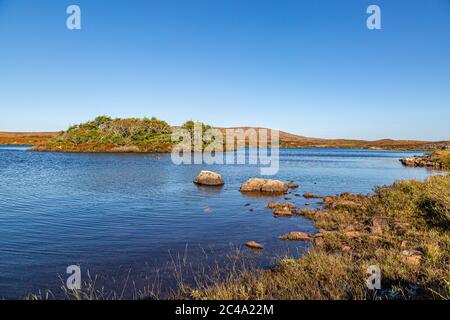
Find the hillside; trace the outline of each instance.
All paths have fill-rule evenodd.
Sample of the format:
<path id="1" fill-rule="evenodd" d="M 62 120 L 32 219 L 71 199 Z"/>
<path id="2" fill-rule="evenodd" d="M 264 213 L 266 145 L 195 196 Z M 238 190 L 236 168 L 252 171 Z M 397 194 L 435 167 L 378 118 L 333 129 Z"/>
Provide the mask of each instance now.
<path id="1" fill-rule="evenodd" d="M 0 132 L 0 145 L 34 145 L 45 142 L 56 137 L 59 134 L 56 132 Z"/>

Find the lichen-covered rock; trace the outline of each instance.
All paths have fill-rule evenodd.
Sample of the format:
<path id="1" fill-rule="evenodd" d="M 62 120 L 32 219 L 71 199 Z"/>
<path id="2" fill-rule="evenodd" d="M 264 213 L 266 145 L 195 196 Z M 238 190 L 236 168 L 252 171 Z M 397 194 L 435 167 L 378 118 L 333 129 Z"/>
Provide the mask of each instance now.
<path id="1" fill-rule="evenodd" d="M 243 192 L 253 192 L 274 193 L 283 193 L 288 190 L 288 186 L 283 182 L 278 180 L 268 179 L 252 178 L 247 181 L 241 186 L 240 191 Z"/>
<path id="2" fill-rule="evenodd" d="M 219 186 L 224 185 L 224 181 L 219 173 L 214 172 L 210 171 L 201 171 L 199 175 L 194 179 L 194 183 L 201 185 L 212 186 Z"/>

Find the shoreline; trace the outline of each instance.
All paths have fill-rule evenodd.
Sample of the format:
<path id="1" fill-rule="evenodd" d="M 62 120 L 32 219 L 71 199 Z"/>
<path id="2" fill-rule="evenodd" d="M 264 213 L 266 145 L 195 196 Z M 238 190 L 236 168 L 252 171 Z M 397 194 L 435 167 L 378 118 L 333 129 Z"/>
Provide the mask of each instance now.
<path id="1" fill-rule="evenodd" d="M 393 185 L 376 187 L 374 195 L 343 194 L 325 198 L 323 210 L 314 211 L 302 208 L 303 215 L 313 221 L 318 233 L 309 236 L 312 246 L 306 254 L 298 259 L 290 258 L 281 259 L 271 270 L 256 270 L 242 273 L 238 277 L 201 286 L 184 292 L 184 298 L 192 297 L 199 300 L 297 300 L 312 299 L 316 300 L 369 299 L 450 299 L 450 228 L 449 224 L 450 200 L 450 175 L 431 177 L 422 182 L 412 180 L 396 181 Z M 366 286 L 366 271 L 372 265 L 379 267 L 382 274 L 382 290 L 369 290 Z M 440 206 L 427 212 L 422 207 L 422 202 L 436 202 Z M 404 212 L 404 206 L 411 207 L 414 212 Z M 395 198 L 399 203 L 391 203 Z"/>

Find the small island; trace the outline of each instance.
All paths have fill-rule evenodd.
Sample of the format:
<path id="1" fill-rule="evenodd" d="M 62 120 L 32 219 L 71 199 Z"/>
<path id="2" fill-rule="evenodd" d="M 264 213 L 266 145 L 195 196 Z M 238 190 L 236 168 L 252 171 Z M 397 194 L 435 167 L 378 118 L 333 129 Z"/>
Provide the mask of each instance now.
<path id="1" fill-rule="evenodd" d="M 170 152 L 172 146 L 171 137 L 172 129 L 167 122 L 153 118 L 130 118 L 124 119 L 118 118 L 114 119 L 107 116 L 100 116 L 91 121 L 69 127 L 66 131 L 61 132 L 51 139 L 34 145 L 32 151 L 59 152 Z"/>

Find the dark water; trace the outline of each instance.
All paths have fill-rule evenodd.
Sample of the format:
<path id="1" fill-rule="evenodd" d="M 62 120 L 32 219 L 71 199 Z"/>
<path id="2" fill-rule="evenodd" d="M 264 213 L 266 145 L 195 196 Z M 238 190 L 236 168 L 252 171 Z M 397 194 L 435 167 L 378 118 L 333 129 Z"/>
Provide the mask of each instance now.
<path id="1" fill-rule="evenodd" d="M 60 284 L 59 276 L 65 277 L 66 266 L 79 263 L 84 273 L 88 269 L 93 273 L 119 278 L 129 275 L 138 285 L 156 270 L 169 270 L 168 265 L 179 254 L 186 255 L 191 263 L 222 263 L 233 248 L 240 248 L 246 242 L 252 240 L 265 244 L 265 250 L 257 253 L 243 248 L 244 254 L 255 258 L 258 265 L 263 267 L 271 264 L 277 256 L 288 253 L 295 256 L 302 253 L 308 245 L 303 243 L 288 243 L 278 240 L 278 236 L 289 231 L 314 232 L 314 226 L 303 218 L 274 219 L 270 210 L 264 208 L 269 199 L 251 199 L 238 192 L 240 184 L 250 177 L 259 176 L 258 167 L 246 165 L 206 166 L 174 166 L 169 155 L 120 154 L 69 154 L 24 152 L 25 148 L 0 147 L 0 297 L 19 298 L 41 289 L 56 289 Z M 345 192 L 369 193 L 375 185 L 389 184 L 398 179 L 423 179 L 433 173 L 424 169 L 403 167 L 397 159 L 421 153 L 410 152 L 322 149 L 281 150 L 280 169 L 276 179 L 297 181 L 300 185 L 298 193 L 311 192 L 322 195 L 327 195 Z M 199 188 L 191 182 L 201 169 L 215 170 L 222 174 L 227 184 L 221 189 Z M 293 201 L 300 206 L 312 201 L 293 196 Z M 162 286 L 171 284 L 162 280 Z"/>

